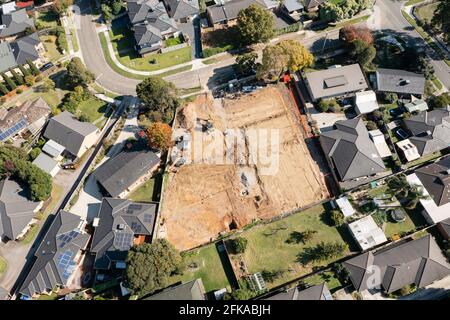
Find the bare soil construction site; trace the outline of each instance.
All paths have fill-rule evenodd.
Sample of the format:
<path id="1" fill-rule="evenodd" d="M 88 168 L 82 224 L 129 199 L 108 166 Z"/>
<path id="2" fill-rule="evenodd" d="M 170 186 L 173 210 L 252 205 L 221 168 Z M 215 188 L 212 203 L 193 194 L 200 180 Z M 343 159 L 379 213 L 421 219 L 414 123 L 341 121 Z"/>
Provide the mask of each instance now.
<path id="1" fill-rule="evenodd" d="M 215 239 L 222 233 L 242 227 L 258 219 L 268 219 L 309 205 L 329 197 L 323 175 L 309 153 L 298 118 L 298 111 L 288 89 L 281 85 L 274 87 L 267 87 L 235 99 L 213 99 L 209 96 L 201 96 L 178 112 L 175 127 L 175 135 L 180 136 L 190 134 L 190 139 L 184 138 L 184 144 L 179 143 L 172 150 L 172 161 L 162 203 L 160 225 L 160 233 L 180 250 L 187 250 Z M 275 151 L 278 155 L 276 160 L 266 161 L 258 161 L 261 154 L 252 147 L 254 139 L 258 140 L 258 145 L 268 139 L 269 148 L 265 155 Z M 264 131 L 278 133 L 278 142 L 270 138 L 264 139 L 252 133 Z M 242 148 L 240 153 L 236 146 L 230 142 L 230 130 L 237 133 L 234 141 Z M 232 158 L 232 162 L 218 161 L 217 158 L 226 159 Z M 215 148 L 219 144 L 223 145 L 223 149 Z M 181 158 L 192 160 L 180 162 Z"/>

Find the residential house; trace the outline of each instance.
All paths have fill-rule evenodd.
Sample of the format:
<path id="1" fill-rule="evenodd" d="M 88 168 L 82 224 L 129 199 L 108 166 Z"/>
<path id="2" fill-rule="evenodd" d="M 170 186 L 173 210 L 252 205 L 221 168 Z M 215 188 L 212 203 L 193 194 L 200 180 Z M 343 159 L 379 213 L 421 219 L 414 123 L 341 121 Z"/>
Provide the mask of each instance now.
<path id="1" fill-rule="evenodd" d="M 349 271 L 351 281 L 356 290 L 361 292 L 368 289 L 380 287 L 385 293 L 391 293 L 409 285 L 414 284 L 419 288 L 427 286 L 438 280 L 450 275 L 450 265 L 446 260 L 436 242 L 431 235 L 427 235 L 421 238 L 407 242 L 397 243 L 381 249 L 367 252 L 343 262 L 343 266 Z M 373 275 L 376 271 L 379 277 Z"/>
<path id="2" fill-rule="evenodd" d="M 164 0 L 165 6 L 170 17 L 179 22 L 186 22 L 189 20 L 191 20 L 199 15 L 199 0 Z"/>
<path id="3" fill-rule="evenodd" d="M 8 110 L 4 109 L 4 108 L 0 110 L 0 141 L 5 141 L 19 134 L 26 132 L 34 136 L 42 130 L 47 120 L 51 113 L 51 107 L 46 103 L 44 99 L 40 97 L 32 101 L 28 100 L 19 106 L 13 107 Z"/>
<path id="4" fill-rule="evenodd" d="M 312 12 L 317 11 L 322 4 L 328 0 L 305 0 L 304 3 L 305 1 L 304 7 L 307 12 Z"/>
<path id="5" fill-rule="evenodd" d="M 70 287 L 74 279 L 75 271 L 82 262 L 83 253 L 86 247 L 90 237 L 84 230 L 85 222 L 80 216 L 64 211 L 60 211 L 55 217 L 43 239 L 35 252 L 32 266 L 18 292 L 24 296 L 31 297 L 42 294 L 49 293 L 56 288 L 61 288 Z"/>
<path id="6" fill-rule="evenodd" d="M 27 12 L 32 12 L 34 9 L 34 0 L 30 0 L 32 1 L 17 1 L 15 4 L 17 9 L 26 9 Z"/>
<path id="7" fill-rule="evenodd" d="M 155 170 L 160 165 L 160 159 L 156 154 L 149 150 L 125 150 L 107 161 L 94 171 L 93 174 L 102 191 L 109 196 L 123 198 L 123 197 L 145 181 Z"/>
<path id="8" fill-rule="evenodd" d="M 420 203 L 424 209 L 422 212 L 429 224 L 435 224 L 450 218 L 450 156 L 435 163 L 419 168 L 414 173 L 407 176 L 407 181 L 412 185 L 422 186 L 423 194 L 430 197 L 427 199 L 420 199 Z"/>
<path id="9" fill-rule="evenodd" d="M 54 159 L 58 161 L 62 160 L 62 155 L 65 149 L 65 147 L 52 140 L 48 140 L 44 145 L 42 149 L 43 152 L 50 156 Z"/>
<path id="10" fill-rule="evenodd" d="M 294 22 L 299 21 L 300 17 L 304 10 L 304 6 L 303 1 L 299 0 L 284 0 L 280 7 L 280 12 L 281 12 L 288 17 Z"/>
<path id="11" fill-rule="evenodd" d="M 374 130 L 369 131 L 369 135 L 375 146 L 381 158 L 387 158 L 391 156 L 392 156 L 392 154 L 387 144 L 383 133 L 378 129 Z"/>
<path id="12" fill-rule="evenodd" d="M 103 198 L 97 216 L 94 220 L 93 224 L 95 228 L 91 245 L 90 250 L 95 256 L 94 268 L 100 270 L 108 270 L 112 268 L 120 269 L 124 267 L 126 257 L 129 249 L 134 245 L 150 242 L 152 238 L 156 215 L 157 204 L 153 203 L 136 203 L 125 199 Z"/>
<path id="13" fill-rule="evenodd" d="M 269 10 L 273 10 L 273 5 L 272 1 L 258 0 L 232 0 L 230 1 L 224 1 L 214 5 L 208 6 L 206 9 L 207 16 L 209 21 L 212 26 L 217 27 L 221 25 L 233 25 L 235 22 L 240 11 L 247 8 L 251 5 L 255 4 Z"/>
<path id="14" fill-rule="evenodd" d="M 396 145 L 401 154 L 406 161 L 409 162 L 416 160 L 420 158 L 420 155 L 417 148 L 409 139 L 405 139 L 396 143 Z"/>
<path id="15" fill-rule="evenodd" d="M 323 132 L 320 137 L 320 142 L 329 163 L 335 172 L 339 181 L 345 181 L 357 179 L 363 177 L 374 176 L 377 174 L 385 171 L 385 166 L 382 159 L 369 135 L 361 117 L 343 121 L 337 121 L 335 124 L 336 129 L 328 132 Z"/>
<path id="16" fill-rule="evenodd" d="M 181 284 L 167 288 L 160 292 L 147 297 L 143 298 L 143 300 L 206 300 L 206 295 L 204 286 L 201 277 L 183 284 Z"/>
<path id="17" fill-rule="evenodd" d="M 427 102 L 421 99 L 415 99 L 409 103 L 405 104 L 405 108 L 409 113 L 418 112 L 423 112 L 428 110 L 428 106 Z"/>
<path id="18" fill-rule="evenodd" d="M 127 0 L 128 12 L 128 16 L 130 20 L 131 28 L 134 33 L 135 43 L 136 49 L 141 56 L 156 52 L 164 46 L 164 40 L 173 37 L 178 37 L 181 33 L 174 19 L 169 16 L 163 2 L 160 2 L 156 0 L 149 0 L 145 1 L 139 0 Z"/>
<path id="19" fill-rule="evenodd" d="M 369 249 L 384 243 L 388 241 L 383 231 L 375 222 L 371 215 L 369 215 L 358 220 L 352 222 L 348 224 L 348 228 L 353 237 L 362 251 Z"/>
<path id="20" fill-rule="evenodd" d="M 315 285 L 305 289 L 302 289 L 298 287 L 292 288 L 276 294 L 269 297 L 264 300 L 333 300 L 332 296 L 330 292 L 326 283 Z"/>
<path id="21" fill-rule="evenodd" d="M 423 112 L 417 115 L 411 116 L 412 117 L 403 120 L 405 126 L 412 135 L 409 139 L 417 148 L 420 155 L 422 156 L 446 149 L 450 146 L 450 111 L 443 109 L 437 109 L 429 112 Z"/>
<path id="22" fill-rule="evenodd" d="M 450 239 L 450 218 L 449 218 L 445 220 L 444 220 L 437 224 L 437 227 L 439 231 L 446 241 L 449 241 Z"/>
<path id="23" fill-rule="evenodd" d="M 40 41 L 37 33 L 33 33 L 33 34 L 26 36 L 20 38 L 14 41 L 10 42 L 4 42 L 0 43 L 0 54 L 2 58 L 0 61 L 0 72 L 7 72 L 11 68 L 15 68 L 19 65 L 24 65 L 28 68 L 27 64 L 28 60 L 32 61 L 39 68 L 45 61 L 44 54 L 45 50 L 43 45 Z"/>
<path id="24" fill-rule="evenodd" d="M 40 210 L 42 203 L 31 200 L 31 195 L 29 189 L 25 186 L 17 182 L 10 179 L 3 179 L 0 183 L 0 240 L 2 239 L 15 240 L 25 234 L 31 224 L 36 213 Z"/>
<path id="25" fill-rule="evenodd" d="M 96 143 L 99 130 L 95 125 L 77 120 L 75 116 L 70 112 L 64 111 L 50 119 L 45 130 L 44 135 L 47 139 L 51 139 L 64 147 L 66 152 L 76 158 L 80 157 L 90 148 Z"/>
<path id="26" fill-rule="evenodd" d="M 357 115 L 370 113 L 374 111 L 379 109 L 379 107 L 376 96 L 375 92 L 371 90 L 368 91 L 358 92 L 355 95 L 355 110 L 357 114 Z"/>
<path id="27" fill-rule="evenodd" d="M 12 40 L 19 36 L 24 35 L 27 28 L 33 28 L 35 27 L 33 18 L 28 16 L 26 9 L 20 9 L 15 11 L 14 11 L 1 15 L 0 39 Z"/>
<path id="28" fill-rule="evenodd" d="M 12 2 L 4 3 L 1 6 L 1 13 L 4 14 L 10 14 L 12 12 L 16 11 L 16 3 L 14 1 L 10 1 Z"/>
<path id="29" fill-rule="evenodd" d="M 402 70 L 390 69 L 383 69 L 381 68 L 376 71 L 376 90 L 379 92 L 386 92 L 395 93 L 404 98 L 412 99 L 412 96 L 414 96 L 421 99 L 424 94 L 425 90 L 425 77 L 421 74 L 411 72 Z"/>
<path id="30" fill-rule="evenodd" d="M 336 98 L 354 96 L 356 92 L 364 91 L 368 86 L 364 75 L 359 64 L 351 64 L 353 65 L 341 66 L 334 68 L 306 73 L 304 76 L 305 83 L 311 98 L 314 102 L 321 99 Z"/>
<path id="31" fill-rule="evenodd" d="M 58 173 L 60 169 L 59 162 L 50 156 L 43 152 L 41 152 L 34 160 L 32 163 L 48 174 L 53 177 Z"/>

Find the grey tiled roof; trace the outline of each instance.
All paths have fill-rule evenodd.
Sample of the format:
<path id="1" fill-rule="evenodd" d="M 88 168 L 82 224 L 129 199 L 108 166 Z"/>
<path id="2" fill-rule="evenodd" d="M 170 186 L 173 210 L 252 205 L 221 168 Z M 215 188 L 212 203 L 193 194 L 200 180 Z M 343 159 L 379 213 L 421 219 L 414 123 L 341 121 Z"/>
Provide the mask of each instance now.
<path id="1" fill-rule="evenodd" d="M 66 286 L 68 281 L 75 270 L 74 266 L 79 261 L 75 261 L 76 256 L 80 251 L 85 249 L 90 237 L 82 228 L 84 223 L 80 216 L 64 211 L 60 211 L 55 217 L 47 233 L 37 249 L 35 253 L 35 259 L 31 268 L 19 290 L 19 293 L 29 296 L 46 292 L 53 289 L 58 286 Z"/>
<path id="2" fill-rule="evenodd" d="M 408 139 L 417 147 L 418 151 L 421 156 L 445 149 L 450 146 L 450 112 L 446 110 L 437 109 L 435 110 L 421 113 L 404 120 L 406 126 L 413 136 Z"/>
<path id="3" fill-rule="evenodd" d="M 199 14 L 199 5 L 198 0 L 164 0 L 169 16 L 176 20 L 184 19 L 185 18 Z"/>
<path id="4" fill-rule="evenodd" d="M 433 199 L 437 206 L 441 206 L 446 204 L 450 202 L 450 156 L 438 162 L 420 168 L 415 171 L 416 176 L 418 177 L 425 188 L 430 195 Z"/>
<path id="5" fill-rule="evenodd" d="M 158 5 L 159 1 L 157 0 L 127 0 L 128 15 L 130 20 L 132 24 L 143 22 L 147 17 L 147 16 L 152 9 L 153 8 Z"/>
<path id="6" fill-rule="evenodd" d="M 289 290 L 279 293 L 268 298 L 265 300 L 332 300 L 332 297 L 326 283 L 315 285 L 305 289 L 301 290 L 297 287 L 289 289 Z"/>
<path id="7" fill-rule="evenodd" d="M 226 2 L 222 5 L 217 4 L 215 5 L 208 6 L 206 10 L 211 18 L 213 24 L 225 21 L 228 21 L 236 19 L 240 11 L 247 8 L 253 4 L 257 4 L 265 8 L 266 8 L 265 2 L 261 0 L 233 0 Z"/>
<path id="8" fill-rule="evenodd" d="M 320 141 L 325 154 L 331 159 L 335 166 L 341 181 L 345 181 L 351 179 L 371 175 L 385 171 L 384 163 L 379 154 L 373 142 L 370 137 L 361 117 L 349 120 L 335 122 L 336 129 L 334 130 L 322 133 L 320 137 Z"/>
<path id="9" fill-rule="evenodd" d="M 95 269 L 110 269 L 112 261 L 125 261 L 129 249 L 133 244 L 129 242 L 122 245 L 120 238 L 127 234 L 130 240 L 134 241 L 134 236 L 141 235 L 152 237 L 156 213 L 157 205 L 154 203 L 137 203 L 124 199 L 104 198 L 99 209 L 97 216 L 99 220 L 98 226 L 95 229 L 90 251 L 95 253 Z"/>
<path id="10" fill-rule="evenodd" d="M 8 69 L 16 66 L 17 65 L 13 51 L 9 42 L 1 42 L 0 45 L 0 72 L 4 72 L 8 70 Z"/>
<path id="11" fill-rule="evenodd" d="M 1 16 L 1 22 L 6 27 L 0 30 L 0 37 L 5 37 L 12 36 L 25 31 L 29 27 L 34 27 L 34 19 L 29 17 L 28 16 L 25 8 Z"/>
<path id="12" fill-rule="evenodd" d="M 14 181 L 9 179 L 0 180 L 0 237 L 6 237 L 11 240 L 15 240 L 17 237 L 31 221 L 35 215 L 34 211 L 38 206 L 40 202 L 31 201 L 30 191 L 25 187 Z"/>
<path id="13" fill-rule="evenodd" d="M 156 154 L 149 150 L 135 150 L 131 151 L 125 150 L 116 156 L 106 162 L 94 171 L 93 175 L 97 181 L 105 190 L 110 196 L 115 197 L 119 196 L 124 191 L 150 170 L 159 164 L 160 160 Z"/>
<path id="14" fill-rule="evenodd" d="M 78 121 L 74 115 L 69 112 L 65 111 L 50 119 L 43 136 L 49 139 L 53 140 L 62 145 L 73 155 L 77 155 L 83 144 L 85 137 L 98 130 L 96 126 L 90 123 Z"/>
<path id="15" fill-rule="evenodd" d="M 302 9 L 304 8 L 303 4 L 301 0 L 284 0 L 283 5 L 289 13 L 290 12 L 297 11 Z"/>
<path id="16" fill-rule="evenodd" d="M 423 95 L 425 88 L 425 77 L 421 74 L 419 74 L 402 70 L 390 69 L 383 69 L 381 68 L 376 71 L 377 83 L 377 90 L 383 92 L 390 92 L 406 94 L 410 94 Z"/>
<path id="17" fill-rule="evenodd" d="M 39 59 L 39 54 L 35 47 L 40 43 L 37 32 L 30 35 L 20 38 L 15 41 L 11 43 L 11 48 L 12 47 L 17 65 L 22 65 L 26 63 L 28 59 L 32 61 Z"/>
<path id="18" fill-rule="evenodd" d="M 165 289 L 161 292 L 148 297 L 144 298 L 144 300 L 206 300 L 204 286 L 201 278 L 197 279 L 189 282 Z"/>
<path id="19" fill-rule="evenodd" d="M 328 0 L 305 0 L 305 6 L 308 10 L 309 9 L 317 7 L 323 3 L 327 1 Z"/>
<path id="20" fill-rule="evenodd" d="M 447 219 L 439 223 L 441 227 L 445 233 L 447 238 L 450 238 L 450 218 Z"/>
<path id="21" fill-rule="evenodd" d="M 450 265 L 446 260 L 436 242 L 431 235 L 427 235 L 421 238 L 407 242 L 392 245 L 374 252 L 367 252 L 354 258 L 348 260 L 342 263 L 350 273 L 350 278 L 356 290 L 361 291 L 369 288 L 369 284 L 372 286 L 381 285 L 384 291 L 390 293 L 400 289 L 407 285 L 414 284 L 418 287 L 424 287 L 438 280 L 450 275 Z M 373 265 L 380 271 L 381 280 L 373 276 Z"/>

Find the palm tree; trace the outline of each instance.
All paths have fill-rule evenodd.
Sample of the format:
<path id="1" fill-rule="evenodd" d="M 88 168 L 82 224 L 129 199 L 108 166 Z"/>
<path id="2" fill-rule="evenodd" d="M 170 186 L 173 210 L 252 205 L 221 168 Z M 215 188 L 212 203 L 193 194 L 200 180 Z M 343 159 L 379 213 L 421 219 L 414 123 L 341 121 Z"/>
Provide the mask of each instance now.
<path id="1" fill-rule="evenodd" d="M 405 207 L 410 210 L 411 210 L 415 209 L 420 200 L 429 200 L 430 196 L 424 194 L 423 187 L 422 187 L 418 185 L 412 185 L 409 190 L 407 199 L 409 200 L 409 201 Z"/>
<path id="2" fill-rule="evenodd" d="M 404 198 L 408 196 L 408 191 L 410 187 L 405 175 L 403 174 L 399 174 L 401 175 L 394 176 L 390 178 L 387 180 L 387 184 L 389 188 L 393 195 L 398 196 Z"/>

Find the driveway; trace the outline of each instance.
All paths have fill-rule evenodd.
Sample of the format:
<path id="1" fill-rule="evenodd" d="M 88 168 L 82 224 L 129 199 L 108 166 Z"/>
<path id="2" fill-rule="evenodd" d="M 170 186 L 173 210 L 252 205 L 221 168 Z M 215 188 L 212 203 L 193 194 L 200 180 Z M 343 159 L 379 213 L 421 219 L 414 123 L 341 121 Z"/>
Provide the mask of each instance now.
<path id="1" fill-rule="evenodd" d="M 86 180 L 85 184 L 79 195 L 77 202 L 70 208 L 70 212 L 78 215 L 89 222 L 97 215 L 103 196 L 92 173 Z M 120 107 L 126 109 L 129 105 L 130 111 L 124 124 L 124 128 L 120 133 L 115 143 L 104 158 L 97 164 L 96 168 L 112 157 L 119 153 L 127 139 L 134 137 L 139 130 L 137 119 L 138 111 L 136 98 L 125 97 Z"/>

